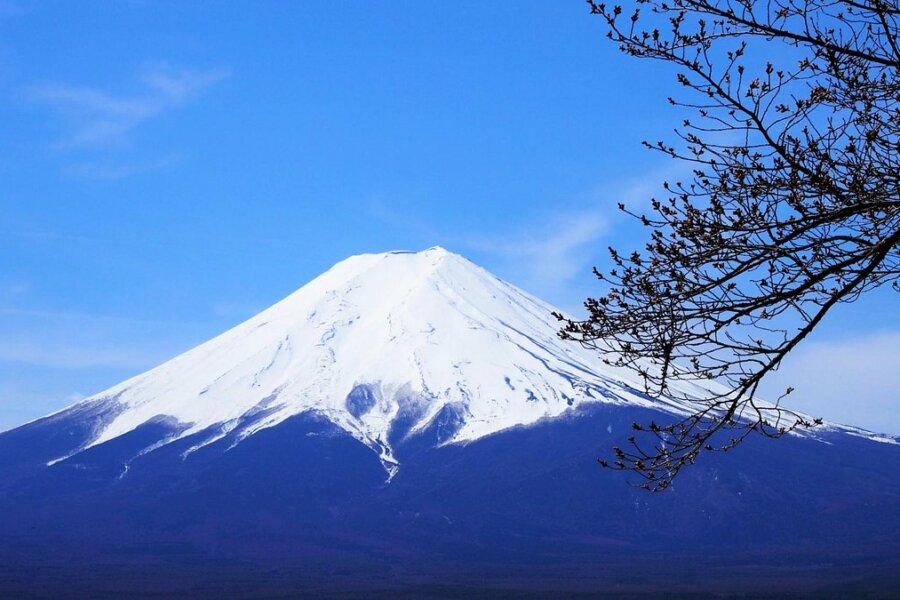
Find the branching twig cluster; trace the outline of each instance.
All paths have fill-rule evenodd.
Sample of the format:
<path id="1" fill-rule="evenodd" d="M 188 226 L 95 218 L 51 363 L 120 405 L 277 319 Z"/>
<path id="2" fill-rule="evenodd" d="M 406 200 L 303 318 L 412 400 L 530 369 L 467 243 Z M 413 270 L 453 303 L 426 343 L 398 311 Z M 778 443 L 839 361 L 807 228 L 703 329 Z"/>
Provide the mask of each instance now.
<path id="1" fill-rule="evenodd" d="M 718 0 L 638 0 L 632 12 L 588 0 L 592 12 L 607 23 L 610 38 L 631 56 L 657 59 L 675 65 L 688 100 L 669 100 L 696 115 L 683 121 L 677 144 L 645 143 L 650 148 L 693 165 L 690 181 L 665 183 L 669 198 L 653 201 L 650 214 L 639 214 L 619 205 L 651 230 L 645 251 L 624 255 L 611 248 L 613 270 L 595 274 L 609 286 L 604 296 L 587 300 L 588 317 L 583 321 L 566 321 L 561 335 L 603 351 L 607 363 L 637 369 L 651 392 L 673 396 L 681 394 L 677 380 L 724 382 L 724 389 L 696 402 L 697 411 L 675 425 L 635 424 L 636 435 L 608 466 L 637 471 L 646 489 L 665 489 L 683 466 L 692 463 L 703 450 L 729 450 L 753 432 L 775 437 L 812 422 L 784 408 L 756 400 L 759 385 L 838 303 L 852 302 L 867 291 L 887 283 L 897 288 L 900 274 L 900 48 L 900 6 L 883 0 Z"/>

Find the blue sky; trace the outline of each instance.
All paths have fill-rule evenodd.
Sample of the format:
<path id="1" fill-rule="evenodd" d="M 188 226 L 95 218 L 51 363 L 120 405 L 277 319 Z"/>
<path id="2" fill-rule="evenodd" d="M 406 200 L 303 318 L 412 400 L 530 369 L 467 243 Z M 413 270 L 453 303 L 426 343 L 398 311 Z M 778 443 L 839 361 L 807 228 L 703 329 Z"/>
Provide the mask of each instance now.
<path id="1" fill-rule="evenodd" d="M 589 267 L 606 263 L 606 247 L 640 245 L 642 230 L 614 211 L 617 201 L 643 202 L 684 168 L 643 150 L 640 140 L 665 138 L 681 116 L 664 101 L 673 91 L 671 72 L 620 56 L 582 2 L 487 2 L 344 4 L 321 2 L 218 3 L 184 2 L 0 2 L 0 429 L 14 426 L 143 371 L 247 318 L 350 254 L 444 245 L 545 299 L 573 312 L 595 287 Z M 896 400 L 900 395 L 900 324 L 895 295 L 885 291 L 840 311 L 780 370 L 771 390 L 795 384 L 798 406 L 826 417 L 900 434 Z"/>

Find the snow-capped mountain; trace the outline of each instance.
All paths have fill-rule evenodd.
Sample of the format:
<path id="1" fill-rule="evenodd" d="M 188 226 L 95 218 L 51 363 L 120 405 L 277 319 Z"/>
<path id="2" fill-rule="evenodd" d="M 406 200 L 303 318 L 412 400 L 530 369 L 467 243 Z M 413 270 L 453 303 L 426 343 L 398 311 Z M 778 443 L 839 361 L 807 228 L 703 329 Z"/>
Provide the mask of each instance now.
<path id="1" fill-rule="evenodd" d="M 892 438 L 834 426 L 774 441 L 753 437 L 728 454 L 704 454 L 664 493 L 650 494 L 629 485 L 627 475 L 598 468 L 596 459 L 630 436 L 632 422 L 667 421 L 688 409 L 682 403 L 646 395 L 634 374 L 605 367 L 593 352 L 559 339 L 551 307 L 455 254 L 434 249 L 350 257 L 257 316 L 166 363 L 47 417 L 0 434 L 0 598 L 545 597 L 718 597 L 733 592 L 749 598 L 792 593 L 818 598 L 880 597 L 900 586 L 900 445 Z M 677 395 L 703 396 L 701 387 L 682 387 Z"/>
<path id="2" fill-rule="evenodd" d="M 444 424 L 444 443 L 467 442 L 513 427 L 560 415 L 583 403 L 600 401 L 679 410 L 676 403 L 649 399 L 633 391 L 641 385 L 630 371 L 602 368 L 596 354 L 558 338 L 559 323 L 551 314 L 554 308 L 494 276 L 460 256 L 437 246 L 421 252 L 395 252 L 354 256 L 343 261 L 281 301 L 229 331 L 149 371 L 82 401 L 82 405 L 108 402 L 108 419 L 99 421 L 87 448 L 108 442 L 152 420 L 166 417 L 177 429 L 154 447 L 205 431 L 209 433 L 185 451 L 186 455 L 224 437 L 248 416 L 265 409 L 265 416 L 242 430 L 237 441 L 306 411 L 315 411 L 379 453 L 389 472 L 396 469 L 391 437 L 402 423 L 405 435 L 416 434 L 440 418 Z"/>

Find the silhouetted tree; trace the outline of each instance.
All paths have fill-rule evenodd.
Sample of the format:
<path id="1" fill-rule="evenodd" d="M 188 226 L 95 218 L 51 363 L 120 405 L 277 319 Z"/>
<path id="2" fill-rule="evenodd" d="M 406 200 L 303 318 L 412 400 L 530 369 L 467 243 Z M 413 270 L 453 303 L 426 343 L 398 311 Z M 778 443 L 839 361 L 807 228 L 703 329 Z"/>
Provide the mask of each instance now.
<path id="1" fill-rule="evenodd" d="M 755 431 L 771 438 L 813 423 L 788 409 L 757 400 L 757 387 L 838 303 L 852 302 L 867 291 L 889 283 L 897 290 L 900 269 L 900 95 L 897 2 L 850 0 L 693 1 L 685 0 L 638 0 L 630 10 L 589 1 L 591 12 L 606 21 L 611 38 L 630 56 L 660 60 L 677 68 L 677 80 L 686 90 L 685 98 L 668 100 L 692 113 L 677 131 L 678 144 L 644 142 L 647 147 L 692 164 L 692 175 L 683 182 L 666 182 L 667 198 L 653 201 L 646 215 L 619 205 L 651 230 L 645 252 L 622 254 L 611 248 L 614 267 L 608 274 L 594 273 L 608 285 L 603 296 L 586 300 L 588 315 L 584 321 L 567 321 L 560 335 L 602 350 L 606 363 L 636 368 L 651 392 L 687 400 L 692 413 L 673 424 L 634 424 L 638 432 L 607 467 L 637 471 L 646 489 L 662 489 L 704 450 L 729 450 Z M 702 399 L 686 382 L 716 381 Z"/>

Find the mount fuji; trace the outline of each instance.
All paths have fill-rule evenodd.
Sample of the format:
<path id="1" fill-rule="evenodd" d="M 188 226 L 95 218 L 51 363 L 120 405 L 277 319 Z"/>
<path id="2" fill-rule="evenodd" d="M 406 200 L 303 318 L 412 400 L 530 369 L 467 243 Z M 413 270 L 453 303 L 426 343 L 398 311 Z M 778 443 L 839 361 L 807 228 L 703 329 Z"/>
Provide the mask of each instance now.
<path id="1" fill-rule="evenodd" d="M 633 372 L 605 366 L 592 351 L 559 339 L 552 307 L 441 247 L 418 252 L 394 252 L 349 257 L 273 306 L 219 336 L 152 369 L 58 412 L 0 434 L 0 597 L 356 597 L 593 596 L 700 597 L 704 594 L 811 594 L 815 597 L 877 597 L 900 586 L 900 443 L 893 437 L 832 425 L 777 441 L 752 439 L 727 456 L 705 455 L 664 493 L 650 494 L 628 485 L 626 477 L 597 468 L 595 459 L 628 436 L 632 421 L 671 420 L 691 409 L 682 401 L 647 396 Z M 684 383 L 677 396 L 702 396 L 706 389 Z"/>

